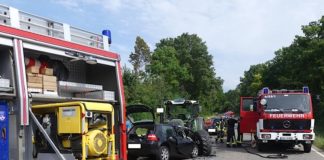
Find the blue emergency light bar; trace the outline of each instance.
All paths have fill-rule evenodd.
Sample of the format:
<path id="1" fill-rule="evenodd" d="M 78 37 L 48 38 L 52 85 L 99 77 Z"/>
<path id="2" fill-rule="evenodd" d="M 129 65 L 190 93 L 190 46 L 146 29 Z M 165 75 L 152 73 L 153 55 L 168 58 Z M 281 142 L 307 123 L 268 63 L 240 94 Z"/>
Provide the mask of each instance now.
<path id="1" fill-rule="evenodd" d="M 264 94 L 269 94 L 269 88 L 267 87 L 265 87 L 262 89 L 263 93 Z"/>
<path id="2" fill-rule="evenodd" d="M 303 93 L 309 93 L 309 87 L 308 86 L 304 86 L 303 89 Z"/>
<path id="3" fill-rule="evenodd" d="M 108 37 L 108 43 L 111 44 L 112 42 L 111 31 L 109 30 L 104 30 L 103 29 L 102 34 Z"/>

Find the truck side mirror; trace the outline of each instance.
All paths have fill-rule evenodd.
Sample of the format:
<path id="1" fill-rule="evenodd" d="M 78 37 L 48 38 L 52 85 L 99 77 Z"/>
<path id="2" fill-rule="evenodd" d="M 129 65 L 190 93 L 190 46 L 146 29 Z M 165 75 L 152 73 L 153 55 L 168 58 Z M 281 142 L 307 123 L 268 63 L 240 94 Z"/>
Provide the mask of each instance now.
<path id="1" fill-rule="evenodd" d="M 260 104 L 265 108 L 267 108 L 267 100 L 265 99 L 261 99 Z"/>
<path id="2" fill-rule="evenodd" d="M 257 111 L 257 109 L 258 99 L 254 97 L 253 100 L 253 111 Z"/>

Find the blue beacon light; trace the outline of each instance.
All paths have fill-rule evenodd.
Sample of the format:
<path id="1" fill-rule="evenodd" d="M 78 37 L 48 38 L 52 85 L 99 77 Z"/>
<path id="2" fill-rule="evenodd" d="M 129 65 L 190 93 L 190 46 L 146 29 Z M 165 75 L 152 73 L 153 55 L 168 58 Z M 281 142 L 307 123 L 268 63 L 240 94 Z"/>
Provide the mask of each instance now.
<path id="1" fill-rule="evenodd" d="M 267 87 L 263 88 L 263 94 L 269 94 L 269 89 L 270 88 Z"/>
<path id="2" fill-rule="evenodd" d="M 303 93 L 309 93 L 309 88 L 306 86 L 304 86 L 303 89 Z"/>

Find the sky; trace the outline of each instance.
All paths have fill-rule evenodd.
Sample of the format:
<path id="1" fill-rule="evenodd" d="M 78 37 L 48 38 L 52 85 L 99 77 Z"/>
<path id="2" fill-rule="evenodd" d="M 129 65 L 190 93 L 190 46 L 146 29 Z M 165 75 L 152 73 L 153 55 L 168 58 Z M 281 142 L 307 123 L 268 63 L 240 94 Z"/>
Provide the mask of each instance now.
<path id="1" fill-rule="evenodd" d="M 32 14 L 51 19 L 55 21 L 67 23 L 72 26 L 96 33 L 100 33 L 104 29 L 110 29 L 112 33 L 112 41 L 111 50 L 120 54 L 123 64 L 132 67 L 128 62 L 129 55 L 134 49 L 136 36 L 142 37 L 147 43 L 153 52 L 156 43 L 165 38 L 178 36 L 185 32 L 192 34 L 196 34 L 204 40 L 208 48 L 209 54 L 213 55 L 213 59 L 216 75 L 224 80 L 223 88 L 226 92 L 231 89 L 235 89 L 244 73 L 252 65 L 262 63 L 272 59 L 275 51 L 292 43 L 294 39 L 295 35 L 302 35 L 301 26 L 306 25 L 312 21 L 317 21 L 324 13 L 324 0 L 202 0 L 92 0 L 0 0 L 0 4 L 13 7 Z"/>

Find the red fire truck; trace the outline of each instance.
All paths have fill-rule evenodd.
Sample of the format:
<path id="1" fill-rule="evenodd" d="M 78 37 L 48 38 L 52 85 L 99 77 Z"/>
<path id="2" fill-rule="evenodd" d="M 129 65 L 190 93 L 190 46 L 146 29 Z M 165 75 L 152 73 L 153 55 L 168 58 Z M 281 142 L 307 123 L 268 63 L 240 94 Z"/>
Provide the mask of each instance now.
<path id="1" fill-rule="evenodd" d="M 126 111 L 122 78 L 122 71 L 119 54 L 109 51 L 111 41 L 110 30 L 104 30 L 101 35 L 93 33 L 62 23 L 21 11 L 16 8 L 0 5 L 0 115 L 0 159 L 13 159 L 26 160 L 35 158 L 42 159 L 75 159 L 81 155 L 81 150 L 84 155 L 81 159 L 100 159 L 101 154 L 112 159 L 127 159 L 126 127 L 125 123 Z M 55 112 L 54 108 L 48 108 L 48 112 L 42 110 L 43 117 L 38 116 L 32 108 L 37 105 L 56 103 L 84 105 L 82 112 L 72 107 Z M 100 137 L 96 139 L 90 138 L 85 142 L 79 138 L 86 136 L 97 123 L 93 121 L 95 117 L 99 120 L 104 121 L 111 120 L 108 126 L 103 126 L 101 130 L 96 131 Z M 96 113 L 95 107 L 87 107 L 86 104 L 100 104 L 108 104 L 99 106 L 113 106 L 108 108 L 100 108 L 108 111 L 115 114 L 110 117 Z M 66 134 L 56 133 L 64 126 L 67 131 L 71 128 L 76 128 L 76 133 Z M 83 119 L 73 119 L 79 124 L 69 123 L 64 123 L 64 119 L 69 121 L 75 116 Z M 90 147 L 99 153 L 90 153 Z M 58 128 L 57 124 L 58 120 L 63 125 Z M 105 140 L 110 136 L 109 142 Z M 107 135 L 100 134 L 107 133 Z"/>
<path id="2" fill-rule="evenodd" d="M 259 150 L 263 150 L 265 145 L 275 143 L 283 143 L 289 147 L 293 147 L 297 144 L 302 144 L 304 147 L 304 152 L 310 152 L 312 144 L 315 138 L 314 127 L 314 120 L 311 96 L 308 87 L 303 87 L 303 90 L 271 90 L 266 87 L 259 92 L 257 97 L 241 97 L 240 113 L 241 121 L 240 133 L 254 133 L 258 151 Z"/>

